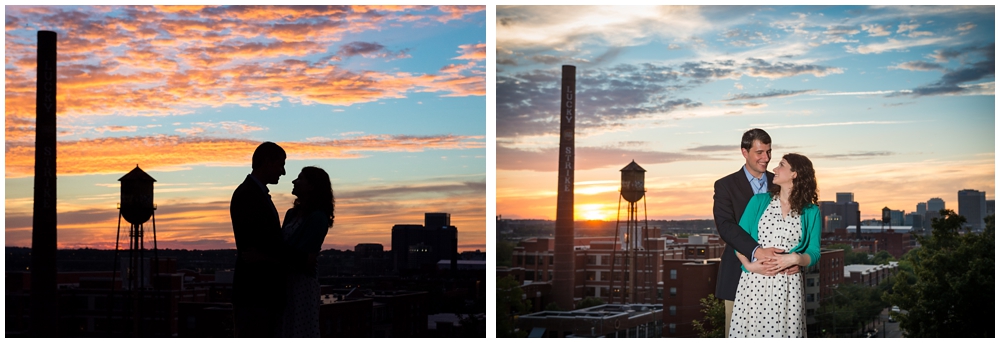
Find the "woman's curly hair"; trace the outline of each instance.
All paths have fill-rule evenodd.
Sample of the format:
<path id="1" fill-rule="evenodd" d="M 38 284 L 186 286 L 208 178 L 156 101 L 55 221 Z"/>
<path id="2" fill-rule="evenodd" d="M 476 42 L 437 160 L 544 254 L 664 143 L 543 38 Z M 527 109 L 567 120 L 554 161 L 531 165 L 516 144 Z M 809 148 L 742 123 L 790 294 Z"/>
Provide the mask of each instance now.
<path id="1" fill-rule="evenodd" d="M 789 200 L 792 213 L 802 214 L 802 210 L 810 204 L 818 204 L 818 197 L 817 182 L 814 169 L 810 160 L 801 154 L 789 153 L 782 157 L 789 165 L 792 172 L 796 172 L 796 177 L 793 181 L 793 186 Z M 782 187 L 772 182 L 768 190 L 772 196 L 779 196 Z"/>
<path id="2" fill-rule="evenodd" d="M 295 209 L 298 215 L 304 216 L 313 211 L 319 210 L 330 219 L 330 225 L 332 228 L 334 217 L 334 208 L 335 200 L 333 194 L 330 178 L 324 170 L 318 167 L 308 166 L 303 168 L 301 174 L 308 182 L 312 189 L 310 196 L 305 198 L 299 197 L 295 199 L 293 209 Z"/>

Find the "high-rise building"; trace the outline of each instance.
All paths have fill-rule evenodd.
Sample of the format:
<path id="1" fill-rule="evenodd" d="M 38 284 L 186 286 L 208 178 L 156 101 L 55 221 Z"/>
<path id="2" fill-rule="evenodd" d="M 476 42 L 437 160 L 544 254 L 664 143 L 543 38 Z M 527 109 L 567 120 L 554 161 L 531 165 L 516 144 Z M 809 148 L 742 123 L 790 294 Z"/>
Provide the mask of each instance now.
<path id="1" fill-rule="evenodd" d="M 919 204 L 918 202 L 916 209 L 916 213 L 922 215 L 927 211 L 927 203 L 925 202 L 920 202 Z"/>
<path id="2" fill-rule="evenodd" d="M 396 224 L 392 227 L 392 244 L 391 249 L 394 256 L 395 269 L 400 272 L 405 272 L 421 270 L 426 271 L 436 270 L 438 261 L 443 260 L 451 260 L 452 270 L 457 269 L 457 228 L 450 225 L 450 215 L 446 213 L 425 213 L 425 225 Z"/>
<path id="3" fill-rule="evenodd" d="M 985 192 L 970 189 L 958 190 L 958 201 L 959 215 L 965 216 L 967 225 L 976 230 L 981 230 L 985 228 L 985 223 L 983 219 L 986 217 L 986 207 Z"/>
<path id="4" fill-rule="evenodd" d="M 836 229 L 844 228 L 842 216 L 835 214 L 831 214 L 824 217 L 824 228 L 821 232 L 832 232 Z"/>
<path id="5" fill-rule="evenodd" d="M 945 208 L 945 202 L 940 198 L 932 198 L 927 201 L 927 211 L 937 213 L 941 210 Z"/>
<path id="6" fill-rule="evenodd" d="M 905 216 L 904 222 L 904 226 L 908 226 L 914 228 L 923 228 L 923 214 L 914 212 L 915 213 L 910 213 Z"/>
<path id="7" fill-rule="evenodd" d="M 995 200 L 987 200 L 986 203 L 986 216 L 995 215 Z"/>
<path id="8" fill-rule="evenodd" d="M 851 202 L 854 202 L 854 196 L 852 192 L 844 192 L 840 193 L 836 193 L 836 197 L 838 205 L 839 204 L 843 204 Z"/>
<path id="9" fill-rule="evenodd" d="M 842 202 L 820 201 L 818 204 L 823 218 L 832 215 L 839 215 L 841 220 L 837 222 L 831 222 L 838 226 L 828 227 L 825 219 L 822 227 L 823 232 L 831 232 L 837 229 L 846 228 L 850 228 L 856 226 L 858 222 L 858 216 L 859 204 L 853 201 L 841 203 Z M 849 198 L 853 199 L 853 194 L 851 193 L 838 193 L 838 199 L 845 200 Z M 848 197 L 841 197 L 840 194 L 846 194 L 851 195 Z"/>
<path id="10" fill-rule="evenodd" d="M 905 214 L 904 211 L 900 210 L 890 210 L 890 219 L 891 223 L 890 224 L 895 227 L 903 226 L 904 224 L 904 218 Z"/>
<path id="11" fill-rule="evenodd" d="M 392 260 L 384 253 L 382 244 L 374 243 L 360 243 L 355 246 L 355 270 L 358 274 L 367 275 L 377 275 L 386 271 Z"/>

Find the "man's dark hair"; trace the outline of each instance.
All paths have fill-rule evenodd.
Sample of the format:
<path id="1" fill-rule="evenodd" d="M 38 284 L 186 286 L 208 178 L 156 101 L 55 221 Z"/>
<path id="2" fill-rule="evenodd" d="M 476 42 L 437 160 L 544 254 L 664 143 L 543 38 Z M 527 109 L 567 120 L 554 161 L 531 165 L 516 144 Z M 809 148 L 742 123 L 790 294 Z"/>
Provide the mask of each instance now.
<path id="1" fill-rule="evenodd" d="M 764 144 L 771 144 L 771 139 L 767 132 L 763 130 L 758 128 L 754 128 L 745 132 L 742 137 L 741 148 L 749 151 L 752 147 L 753 141 L 757 140 Z"/>
<path id="2" fill-rule="evenodd" d="M 267 141 L 260 144 L 255 150 L 252 157 L 252 168 L 257 169 L 263 167 L 266 162 L 273 161 L 286 158 L 286 154 L 283 148 L 282 148 L 275 143 Z"/>

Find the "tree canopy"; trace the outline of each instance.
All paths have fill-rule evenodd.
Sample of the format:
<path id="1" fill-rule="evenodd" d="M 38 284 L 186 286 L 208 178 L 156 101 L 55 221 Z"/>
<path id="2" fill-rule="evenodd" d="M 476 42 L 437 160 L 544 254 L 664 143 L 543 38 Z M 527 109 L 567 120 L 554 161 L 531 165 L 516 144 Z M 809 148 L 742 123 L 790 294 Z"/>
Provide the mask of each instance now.
<path id="1" fill-rule="evenodd" d="M 940 211 L 941 217 L 933 219 L 932 225 L 933 231 L 930 237 L 917 237 L 921 247 L 911 251 L 905 256 L 908 266 L 896 278 L 891 293 L 884 296 L 887 301 L 901 308 L 902 312 L 894 317 L 899 318 L 901 327 L 908 337 L 995 337 L 994 308 L 995 300 L 994 285 L 995 229 L 993 216 L 986 217 L 986 229 L 979 234 L 961 226 L 967 219 L 948 209 Z"/>
<path id="2" fill-rule="evenodd" d="M 503 338 L 509 338 L 526 337 L 528 333 L 516 331 L 516 320 L 514 316 L 526 313 L 531 307 L 531 301 L 526 299 L 522 300 L 523 292 L 518 283 L 513 277 L 509 275 L 497 281 L 497 336 Z"/>
<path id="3" fill-rule="evenodd" d="M 700 338 L 721 338 L 725 337 L 725 307 L 724 303 L 721 299 L 717 299 L 713 294 L 709 294 L 708 297 L 700 299 L 702 308 L 701 312 L 705 314 L 703 321 L 693 320 L 692 325 Z"/>

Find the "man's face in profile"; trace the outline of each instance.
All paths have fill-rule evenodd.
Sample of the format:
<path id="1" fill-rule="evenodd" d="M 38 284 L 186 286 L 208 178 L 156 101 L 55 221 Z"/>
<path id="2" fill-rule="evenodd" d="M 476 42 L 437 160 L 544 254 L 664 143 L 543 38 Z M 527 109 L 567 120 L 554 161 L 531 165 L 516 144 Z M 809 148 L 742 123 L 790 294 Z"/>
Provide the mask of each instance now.
<path id="1" fill-rule="evenodd" d="M 285 158 L 283 157 L 276 160 L 268 161 L 265 165 L 265 173 L 263 173 L 266 180 L 260 180 L 267 184 L 278 184 L 280 176 L 285 175 L 286 173 L 284 168 L 285 164 Z"/>

